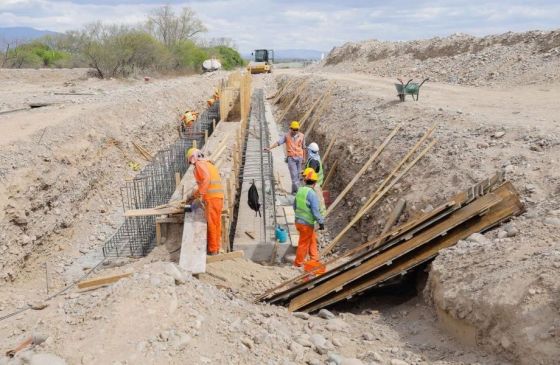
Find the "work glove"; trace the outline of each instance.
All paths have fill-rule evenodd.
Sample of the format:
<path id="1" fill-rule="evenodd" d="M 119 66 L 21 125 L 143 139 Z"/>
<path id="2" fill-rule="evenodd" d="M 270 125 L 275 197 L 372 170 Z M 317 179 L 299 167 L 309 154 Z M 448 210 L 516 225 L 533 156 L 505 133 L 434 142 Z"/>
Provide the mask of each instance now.
<path id="1" fill-rule="evenodd" d="M 284 160 L 285 163 L 288 163 L 288 158 L 287 156 Z"/>
<path id="2" fill-rule="evenodd" d="M 323 223 L 320 223 L 319 226 L 319 230 L 321 230 L 321 231 L 325 229 L 325 227 Z"/>

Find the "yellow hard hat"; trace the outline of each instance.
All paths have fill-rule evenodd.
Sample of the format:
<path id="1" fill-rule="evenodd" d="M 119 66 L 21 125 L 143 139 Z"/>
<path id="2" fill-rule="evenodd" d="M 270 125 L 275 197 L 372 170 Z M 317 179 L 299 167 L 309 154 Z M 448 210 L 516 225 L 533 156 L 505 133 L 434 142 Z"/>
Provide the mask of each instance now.
<path id="1" fill-rule="evenodd" d="M 193 155 L 193 154 L 198 152 L 200 150 L 196 149 L 198 148 L 192 147 L 191 148 L 187 150 L 186 156 L 187 160 L 191 160 L 190 159 Z"/>
<path id="2" fill-rule="evenodd" d="M 290 125 L 290 129 L 297 130 L 299 130 L 300 126 L 298 121 L 292 121 Z"/>
<path id="3" fill-rule="evenodd" d="M 313 168 L 306 168 L 303 173 L 304 180 L 309 181 L 315 181 L 315 183 L 318 179 L 318 175 Z"/>

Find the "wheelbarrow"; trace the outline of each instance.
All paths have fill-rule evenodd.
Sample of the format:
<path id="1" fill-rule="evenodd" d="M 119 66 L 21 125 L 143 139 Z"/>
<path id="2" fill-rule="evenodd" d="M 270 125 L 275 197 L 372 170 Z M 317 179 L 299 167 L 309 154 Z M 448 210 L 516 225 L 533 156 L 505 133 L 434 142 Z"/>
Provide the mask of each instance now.
<path id="1" fill-rule="evenodd" d="M 394 84 L 396 88 L 398 97 L 401 102 L 405 102 L 405 95 L 412 95 L 413 100 L 417 101 L 418 99 L 420 87 L 427 81 L 430 79 L 428 78 L 424 79 L 420 84 L 413 82 L 412 83 L 413 79 L 408 80 L 406 84 L 399 78 L 396 79 L 400 82 L 400 84 L 396 83 Z M 415 98 L 416 95 L 416 100 Z"/>

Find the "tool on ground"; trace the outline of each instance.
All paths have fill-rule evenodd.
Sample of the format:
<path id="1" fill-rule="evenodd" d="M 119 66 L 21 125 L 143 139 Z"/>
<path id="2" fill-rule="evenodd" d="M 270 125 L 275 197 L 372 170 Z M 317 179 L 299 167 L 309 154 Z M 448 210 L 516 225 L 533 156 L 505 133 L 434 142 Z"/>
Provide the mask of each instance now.
<path id="1" fill-rule="evenodd" d="M 401 78 L 397 78 L 400 84 L 395 83 L 395 85 L 400 101 L 404 103 L 406 95 L 411 95 L 413 100 L 419 101 L 418 99 L 420 88 L 425 82 L 429 80 L 429 78 L 424 79 L 420 84 L 413 82 L 412 83 L 413 79 L 408 80 L 408 81 L 405 85 Z M 414 98 L 416 95 L 416 99 Z"/>
<path id="2" fill-rule="evenodd" d="M 6 352 L 6 356 L 10 358 L 12 358 L 19 352 L 30 347 L 36 346 L 44 342 L 45 342 L 48 337 L 49 336 L 37 335 L 32 335 L 24 340 L 13 349 L 10 350 Z"/>

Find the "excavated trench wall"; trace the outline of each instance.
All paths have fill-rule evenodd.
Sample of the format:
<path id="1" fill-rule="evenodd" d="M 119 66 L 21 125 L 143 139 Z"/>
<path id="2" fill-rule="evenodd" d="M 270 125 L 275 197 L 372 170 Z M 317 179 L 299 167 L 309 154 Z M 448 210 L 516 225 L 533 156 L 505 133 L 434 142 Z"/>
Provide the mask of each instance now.
<path id="1" fill-rule="evenodd" d="M 179 109 L 203 105 L 218 81 L 196 77 L 154 81 L 149 84 L 121 86 L 117 84 L 115 94 L 96 96 L 92 102 L 61 124 L 48 127 L 32 136 L 30 141 L 20 141 L 1 147 L 0 160 L 0 280 L 13 281 L 23 272 L 35 270 L 38 263 L 49 261 L 54 281 L 65 276 L 67 259 L 60 252 L 67 249 L 84 252 L 99 251 L 104 241 L 112 235 L 123 220 L 120 188 L 126 179 L 132 179 L 137 173 L 127 164 L 132 161 L 143 165 L 147 163 L 132 146 L 133 141 L 155 152 L 171 143 L 178 137 L 175 122 Z"/>
<path id="2" fill-rule="evenodd" d="M 539 156 L 532 155 L 526 143 L 535 138 L 535 131 L 523 126 L 511 131 L 506 141 L 495 140 L 492 136 L 503 127 L 493 121 L 483 124 L 472 115 L 422 107 L 422 101 L 399 103 L 395 95 L 381 95 L 373 89 L 362 88 L 343 79 L 334 82 L 331 102 L 311 131 L 305 130 L 307 143 L 316 141 L 323 152 L 331 140 L 335 138 L 334 148 L 324 163 L 327 171 L 339 159 L 338 167 L 332 180 L 326 188 L 334 199 L 345 187 L 391 131 L 401 122 L 402 128 L 350 192 L 327 219 L 327 228 L 332 238 L 348 223 L 370 194 L 401 158 L 434 122 L 438 126 L 432 137 L 438 140 L 436 146 L 370 211 L 347 233 L 339 246 L 343 251 L 378 235 L 398 198 L 406 199 L 406 207 L 398 222 L 402 223 L 421 212 L 430 210 L 457 192 L 505 167 L 508 177 L 524 196 L 527 192 L 525 186 L 534 186 L 527 175 L 518 172 L 526 165 L 540 166 Z M 425 291 L 426 300 L 433 304 L 443 327 L 466 343 L 481 346 L 512 361 L 525 364 L 553 364 L 559 353 L 560 312 L 558 308 L 558 280 L 552 279 L 558 272 L 556 242 L 539 229 L 540 224 L 521 216 L 506 226 L 478 236 L 447 250 L 434 261 Z M 332 82 L 318 76 L 303 77 L 277 102 L 277 109 L 283 112 L 295 95 L 295 91 L 304 79 L 310 79 L 298 100 L 281 123 L 286 124 L 301 117 Z M 531 204 L 531 214 L 552 208 L 554 201 L 545 201 L 542 206 Z M 543 190 L 553 189 L 554 178 L 543 182 Z M 281 88 L 290 78 L 281 75 L 277 80 Z"/>

